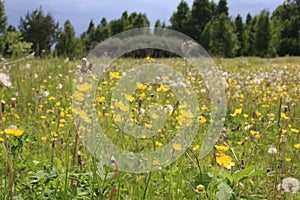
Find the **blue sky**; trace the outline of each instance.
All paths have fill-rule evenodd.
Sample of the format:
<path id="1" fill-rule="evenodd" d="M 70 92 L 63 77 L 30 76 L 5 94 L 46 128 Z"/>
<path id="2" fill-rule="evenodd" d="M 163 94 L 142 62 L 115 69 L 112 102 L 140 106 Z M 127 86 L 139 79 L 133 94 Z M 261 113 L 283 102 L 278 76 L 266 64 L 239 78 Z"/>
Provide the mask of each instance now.
<path id="1" fill-rule="evenodd" d="M 8 16 L 8 23 L 18 27 L 18 24 L 20 17 L 25 15 L 27 11 L 31 11 L 41 6 L 45 12 L 51 12 L 54 17 L 59 23 L 61 27 L 67 19 L 71 20 L 76 32 L 77 36 L 87 29 L 90 20 L 93 19 L 96 25 L 99 23 L 101 18 L 105 17 L 109 20 L 120 18 L 121 15 L 126 9 L 129 13 L 134 11 L 139 12 L 146 13 L 153 27 L 156 20 L 159 19 L 169 24 L 169 20 L 172 14 L 175 10 L 180 1 L 181 0 L 5 0 L 6 15 Z M 244 19 L 248 12 L 254 15 L 259 13 L 262 9 L 267 8 L 272 12 L 276 7 L 284 2 L 284 0 L 227 0 L 229 8 L 230 16 L 236 16 L 239 12 Z M 191 7 L 193 0 L 186 0 Z"/>

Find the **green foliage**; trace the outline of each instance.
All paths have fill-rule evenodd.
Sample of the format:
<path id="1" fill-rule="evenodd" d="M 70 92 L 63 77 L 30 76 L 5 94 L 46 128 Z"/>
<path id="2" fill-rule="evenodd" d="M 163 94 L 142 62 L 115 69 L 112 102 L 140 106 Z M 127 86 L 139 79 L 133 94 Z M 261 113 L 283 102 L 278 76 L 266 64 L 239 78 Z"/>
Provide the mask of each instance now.
<path id="1" fill-rule="evenodd" d="M 264 57 L 268 56 L 268 51 L 270 38 L 269 21 L 269 13 L 267 10 L 263 10 L 258 17 L 257 20 L 255 27 L 255 55 L 257 56 Z"/>
<path id="2" fill-rule="evenodd" d="M 235 19 L 234 24 L 235 32 L 237 36 L 238 44 L 239 42 L 239 48 L 237 50 L 236 56 L 241 56 L 245 45 L 244 42 L 244 26 L 241 15 L 237 15 L 237 17 Z"/>
<path id="3" fill-rule="evenodd" d="M 76 49 L 78 49 L 77 42 L 78 42 L 75 37 L 75 32 L 73 27 L 70 21 L 68 20 L 67 20 L 64 25 L 64 28 L 62 32 L 60 32 L 55 49 L 56 52 L 58 56 L 68 57 L 68 58 L 72 59 L 77 56 L 80 57 L 82 57 L 82 55 L 76 55 Z"/>
<path id="4" fill-rule="evenodd" d="M 41 8 L 40 8 L 30 12 L 28 11 L 26 15 L 20 19 L 19 25 L 19 29 L 22 33 L 24 40 L 33 44 L 33 48 L 36 54 L 36 56 L 42 56 L 46 53 L 50 53 L 51 47 L 54 43 L 56 40 L 58 33 L 59 25 L 55 21 L 52 15 L 49 12 L 46 16 Z"/>
<path id="5" fill-rule="evenodd" d="M 177 9 L 173 14 L 170 19 L 172 29 L 181 32 L 190 36 L 191 26 L 190 27 L 191 13 L 188 5 L 185 1 L 181 1 L 177 7 Z"/>
<path id="6" fill-rule="evenodd" d="M 232 57 L 236 55 L 236 53 L 238 45 L 238 41 L 232 25 L 229 20 L 225 13 L 223 13 L 214 21 L 213 21 L 211 30 L 210 39 L 210 52 L 215 55 L 225 57 Z"/>
<path id="7" fill-rule="evenodd" d="M 7 25 L 7 16 L 5 14 L 5 8 L 4 1 L 1 0 L 0 3 L 0 35 L 3 35 L 6 29 Z"/>
<path id="8" fill-rule="evenodd" d="M 8 54 L 12 56 L 13 57 L 28 55 L 31 50 L 31 48 L 32 44 L 27 42 L 23 41 L 22 34 L 21 32 L 6 32 L 5 39 L 4 41 L 6 45 L 6 54 Z"/>

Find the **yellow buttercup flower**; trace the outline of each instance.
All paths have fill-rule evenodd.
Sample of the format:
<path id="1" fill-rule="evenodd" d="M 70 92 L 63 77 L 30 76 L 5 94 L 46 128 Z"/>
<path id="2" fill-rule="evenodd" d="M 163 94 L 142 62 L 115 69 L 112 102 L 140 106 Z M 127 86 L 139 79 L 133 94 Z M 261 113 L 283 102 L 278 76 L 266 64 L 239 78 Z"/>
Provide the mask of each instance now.
<path id="1" fill-rule="evenodd" d="M 119 79 L 123 77 L 118 73 L 120 72 L 109 72 L 109 76 L 112 78 L 114 78 Z"/>
<path id="2" fill-rule="evenodd" d="M 157 141 L 155 142 L 155 146 L 160 147 L 164 146 L 163 145 L 163 144 Z"/>
<path id="3" fill-rule="evenodd" d="M 178 151 L 182 151 L 182 147 L 181 144 L 175 143 L 172 145 L 174 150 Z"/>
<path id="4" fill-rule="evenodd" d="M 202 124 L 206 122 L 207 122 L 207 121 L 204 116 L 199 116 L 199 122 Z"/>
<path id="5" fill-rule="evenodd" d="M 233 162 L 231 157 L 223 153 L 221 153 L 216 157 L 216 161 L 219 165 L 219 166 L 223 167 L 227 169 L 231 169 L 231 167 L 235 166 L 235 163 Z"/>
<path id="6" fill-rule="evenodd" d="M 234 113 L 233 114 L 229 114 L 234 117 L 242 113 L 242 108 L 238 108 L 240 109 L 235 109 Z"/>
<path id="7" fill-rule="evenodd" d="M 165 92 L 169 90 L 169 88 L 165 87 L 161 84 L 159 88 L 157 88 L 157 91 L 160 92 Z"/>
<path id="8" fill-rule="evenodd" d="M 220 145 L 215 145 L 216 150 L 219 152 L 225 152 L 229 150 L 230 149 L 226 146 L 221 145 L 219 146 Z"/>
<path id="9" fill-rule="evenodd" d="M 89 84 L 84 83 L 84 84 L 77 85 L 76 88 L 79 92 L 87 93 L 91 91 L 92 90 L 92 86 L 93 85 Z"/>
<path id="10" fill-rule="evenodd" d="M 105 97 L 98 97 L 97 96 L 96 101 L 101 104 L 102 103 L 105 101 Z"/>
<path id="11" fill-rule="evenodd" d="M 136 85 L 138 90 L 143 91 L 147 88 L 147 85 L 145 85 L 141 83 L 137 82 Z"/>
<path id="12" fill-rule="evenodd" d="M 200 191 L 198 192 L 203 191 L 205 190 L 205 186 L 201 184 L 200 184 L 196 186 L 197 191 Z"/>
<path id="13" fill-rule="evenodd" d="M 294 145 L 296 149 L 300 149 L 300 143 Z"/>

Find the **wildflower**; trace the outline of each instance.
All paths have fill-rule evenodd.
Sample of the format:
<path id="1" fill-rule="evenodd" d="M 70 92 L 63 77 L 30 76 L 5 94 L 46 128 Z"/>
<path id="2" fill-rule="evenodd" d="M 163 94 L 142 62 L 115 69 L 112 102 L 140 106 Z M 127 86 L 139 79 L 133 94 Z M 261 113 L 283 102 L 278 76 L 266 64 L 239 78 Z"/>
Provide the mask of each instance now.
<path id="1" fill-rule="evenodd" d="M 131 104 L 135 99 L 136 98 L 130 95 L 125 94 L 125 96 L 126 100 L 130 102 Z"/>
<path id="2" fill-rule="evenodd" d="M 0 88 L 5 87 L 6 87 L 10 88 L 12 85 L 9 79 L 11 78 L 7 75 L 3 73 L 0 73 Z"/>
<path id="3" fill-rule="evenodd" d="M 289 119 L 286 115 L 285 113 L 281 112 L 280 116 L 282 116 L 280 117 L 286 120 Z"/>
<path id="4" fill-rule="evenodd" d="M 144 91 L 147 87 L 148 86 L 141 83 L 137 82 L 136 85 L 138 90 L 140 91 Z"/>
<path id="5" fill-rule="evenodd" d="M 77 85 L 76 87 L 79 92 L 87 93 L 91 91 L 92 90 L 92 86 L 93 85 L 89 84 L 84 83 L 84 84 Z"/>
<path id="6" fill-rule="evenodd" d="M 173 106 L 169 104 L 167 106 L 166 104 L 166 109 L 168 114 L 171 114 L 173 111 Z"/>
<path id="7" fill-rule="evenodd" d="M 74 99 L 78 101 L 83 101 L 84 99 L 84 94 L 80 92 L 76 91 L 73 93 L 73 95 Z"/>
<path id="8" fill-rule="evenodd" d="M 157 88 L 157 91 L 160 92 L 165 92 L 169 90 L 169 88 L 165 87 L 161 84 L 159 88 Z"/>
<path id="9" fill-rule="evenodd" d="M 162 147 L 163 145 L 163 144 L 157 141 L 155 143 L 156 148 L 157 147 Z"/>
<path id="10" fill-rule="evenodd" d="M 200 149 L 200 145 L 195 145 L 197 146 L 193 147 L 193 150 L 196 151 Z"/>
<path id="11" fill-rule="evenodd" d="M 152 166 L 158 166 L 159 165 L 158 162 L 159 161 L 153 160 L 152 162 Z"/>
<path id="12" fill-rule="evenodd" d="M 140 94 L 139 99 L 142 100 L 145 98 L 146 94 L 143 92 L 144 93 Z"/>
<path id="13" fill-rule="evenodd" d="M 298 179 L 290 177 L 283 179 L 282 184 L 282 186 L 281 186 L 285 193 L 286 192 L 294 194 L 298 192 L 299 188 L 299 183 Z"/>
<path id="14" fill-rule="evenodd" d="M 103 103 L 105 101 L 105 97 L 97 97 L 96 100 L 99 104 Z"/>
<path id="15" fill-rule="evenodd" d="M 291 132 L 294 133 L 298 133 L 300 131 L 298 129 L 292 128 L 291 127 Z"/>
<path id="16" fill-rule="evenodd" d="M 47 137 L 43 136 L 41 138 L 42 141 L 46 141 Z"/>
<path id="17" fill-rule="evenodd" d="M 181 144 L 175 143 L 171 146 L 173 146 L 174 150 L 179 151 L 183 150 L 182 149 L 182 148 Z"/>
<path id="18" fill-rule="evenodd" d="M 63 88 L 61 87 L 63 87 L 61 83 L 59 83 L 56 88 L 57 89 L 59 90 Z"/>
<path id="19" fill-rule="evenodd" d="M 219 145 L 221 146 L 217 145 L 215 145 L 216 150 L 219 152 L 225 152 L 229 150 L 230 149 L 226 146 Z"/>
<path id="20" fill-rule="evenodd" d="M 5 133 L 9 135 L 12 135 L 18 137 L 22 135 L 23 135 L 24 130 L 16 129 L 18 128 L 14 126 L 10 126 L 9 128 L 4 130 Z"/>
<path id="21" fill-rule="evenodd" d="M 207 121 L 204 116 L 199 116 L 199 122 L 202 124 L 206 122 Z"/>
<path id="22" fill-rule="evenodd" d="M 216 161 L 219 165 L 220 166 L 226 168 L 226 169 L 230 169 L 231 167 L 235 166 L 235 163 L 233 162 L 231 157 L 223 153 L 221 153 L 216 157 Z"/>
<path id="23" fill-rule="evenodd" d="M 55 132 L 51 132 L 51 134 L 53 137 L 57 137 L 59 135 Z"/>
<path id="24" fill-rule="evenodd" d="M 0 143 L 3 143 L 4 141 L 4 139 L 2 138 L 0 138 Z"/>
<path id="25" fill-rule="evenodd" d="M 43 115 L 44 116 L 39 117 L 42 119 L 46 119 L 47 117 Z"/>
<path id="26" fill-rule="evenodd" d="M 273 147 L 272 147 L 268 149 L 268 153 L 271 154 L 277 154 L 277 149 Z"/>
<path id="27" fill-rule="evenodd" d="M 240 109 L 235 109 L 234 113 L 233 114 L 229 114 L 234 117 L 242 113 L 242 108 L 238 108 Z"/>
<path id="28" fill-rule="evenodd" d="M 246 128 L 243 128 L 247 131 L 251 129 L 253 125 L 250 124 L 244 127 Z"/>
<path id="29" fill-rule="evenodd" d="M 118 79 L 122 78 L 119 73 L 120 72 L 109 72 L 109 76 L 112 78 L 114 78 Z"/>
<path id="30" fill-rule="evenodd" d="M 200 191 L 198 192 L 203 191 L 205 190 L 205 186 L 201 184 L 197 185 L 199 186 L 196 186 L 197 191 Z"/>
<path id="31" fill-rule="evenodd" d="M 253 135 L 257 134 L 256 133 L 256 131 L 252 130 L 250 130 L 250 134 Z"/>
<path id="32" fill-rule="evenodd" d="M 293 146 L 297 149 L 300 149 L 300 143 L 296 144 Z"/>

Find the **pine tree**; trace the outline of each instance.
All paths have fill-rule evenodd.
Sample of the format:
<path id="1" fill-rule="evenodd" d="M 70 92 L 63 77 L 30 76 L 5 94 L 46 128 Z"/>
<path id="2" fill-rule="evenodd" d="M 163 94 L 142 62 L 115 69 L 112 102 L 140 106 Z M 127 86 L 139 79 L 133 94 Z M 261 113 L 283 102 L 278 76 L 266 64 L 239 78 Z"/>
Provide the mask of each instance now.
<path id="1" fill-rule="evenodd" d="M 239 44 L 239 47 L 237 51 L 237 56 L 241 56 L 243 54 L 242 51 L 244 48 L 244 27 L 241 15 L 239 14 L 238 13 L 237 17 L 236 17 L 234 22 L 235 32 L 236 33 Z"/>
<path id="2" fill-rule="evenodd" d="M 269 13 L 267 10 L 263 10 L 258 17 L 255 28 L 255 55 L 263 57 L 266 57 L 268 52 L 270 36 L 269 23 Z"/>
<path id="3" fill-rule="evenodd" d="M 212 29 L 210 37 L 210 52 L 215 55 L 217 56 L 228 57 L 232 57 L 236 55 L 237 45 L 238 47 L 237 39 L 236 35 L 232 26 L 229 19 L 225 13 L 223 13 L 213 22 L 211 30 Z"/>
<path id="4" fill-rule="evenodd" d="M 210 41 L 205 41 L 201 39 L 201 35 L 206 25 L 212 18 L 212 4 L 208 1 L 210 0 L 195 0 L 193 3 L 191 13 L 191 20 L 192 32 L 191 37 L 201 44 L 201 45 L 206 46 L 205 43 L 207 43 Z"/>
<path id="5" fill-rule="evenodd" d="M 56 52 L 58 56 L 68 57 L 68 58 L 72 59 L 75 57 L 76 51 L 76 47 L 77 47 L 76 43 L 75 32 L 73 27 L 70 21 L 68 19 L 64 24 L 64 26 L 63 31 L 59 34 L 56 47 Z"/>
<path id="6" fill-rule="evenodd" d="M 217 17 L 221 15 L 223 13 L 227 16 L 229 15 L 229 11 L 227 3 L 227 0 L 219 0 L 219 2 L 217 6 Z"/>
<path id="7" fill-rule="evenodd" d="M 170 19 L 171 24 L 171 28 L 177 31 L 181 32 L 190 36 L 190 21 L 191 17 L 190 10 L 188 5 L 185 1 L 181 1 L 177 7 L 177 8 L 176 12 L 174 12 Z"/>

